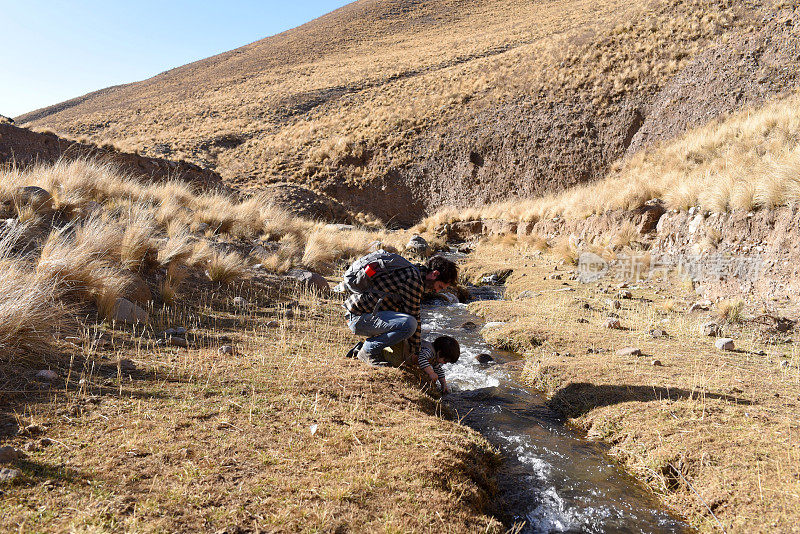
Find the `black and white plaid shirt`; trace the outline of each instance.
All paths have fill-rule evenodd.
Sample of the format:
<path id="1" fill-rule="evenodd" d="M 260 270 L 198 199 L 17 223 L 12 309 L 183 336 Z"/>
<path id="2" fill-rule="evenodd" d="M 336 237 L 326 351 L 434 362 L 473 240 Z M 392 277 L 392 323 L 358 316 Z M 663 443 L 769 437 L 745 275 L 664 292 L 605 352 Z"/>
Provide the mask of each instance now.
<path id="1" fill-rule="evenodd" d="M 410 315 L 417 320 L 417 331 L 408 339 L 410 353 L 415 356 L 419 354 L 421 335 L 421 302 L 425 290 L 424 281 L 428 270 L 426 266 L 417 265 L 374 275 L 372 292 L 351 294 L 344 302 L 344 307 L 352 316 L 384 311 L 393 311 Z"/>

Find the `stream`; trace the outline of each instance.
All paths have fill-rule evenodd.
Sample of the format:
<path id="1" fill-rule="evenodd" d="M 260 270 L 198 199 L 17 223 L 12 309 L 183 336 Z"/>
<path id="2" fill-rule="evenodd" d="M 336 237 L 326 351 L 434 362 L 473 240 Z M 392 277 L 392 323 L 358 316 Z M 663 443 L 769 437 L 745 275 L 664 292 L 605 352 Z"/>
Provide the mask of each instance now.
<path id="1" fill-rule="evenodd" d="M 497 475 L 499 495 L 504 521 L 523 525 L 519 533 L 673 533 L 690 531 L 687 525 L 663 511 L 649 492 L 611 460 L 602 444 L 590 441 L 568 427 L 560 416 L 548 407 L 544 397 L 518 380 L 512 367 L 503 364 L 519 360 L 519 356 L 494 349 L 482 339 L 479 326 L 471 331 L 460 327 L 469 320 L 480 326 L 484 321 L 469 312 L 465 304 L 436 301 L 423 306 L 423 336 L 431 341 L 438 335 L 452 335 L 461 344 L 461 357 L 457 363 L 444 365 L 448 382 L 454 391 L 444 399 L 457 413 L 462 422 L 480 432 L 501 452 L 503 459 Z M 475 359 L 478 354 L 489 354 L 495 361 L 482 364 Z M 498 297 L 486 287 L 484 298 Z"/>

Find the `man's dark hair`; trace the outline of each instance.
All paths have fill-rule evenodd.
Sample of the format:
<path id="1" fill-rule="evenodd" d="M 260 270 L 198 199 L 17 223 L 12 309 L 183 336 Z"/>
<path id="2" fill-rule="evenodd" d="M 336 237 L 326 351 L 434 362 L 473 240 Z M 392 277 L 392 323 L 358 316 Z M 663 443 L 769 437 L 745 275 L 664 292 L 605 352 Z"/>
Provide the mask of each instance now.
<path id="1" fill-rule="evenodd" d="M 432 344 L 437 354 L 437 356 L 442 358 L 446 363 L 454 363 L 458 361 L 460 354 L 460 347 L 458 341 L 452 337 L 448 336 L 440 336 L 434 340 Z"/>
<path id="2" fill-rule="evenodd" d="M 453 286 L 456 283 L 458 275 L 458 268 L 455 263 L 441 256 L 436 255 L 429 259 L 427 263 L 427 266 L 430 271 L 438 271 L 439 273 L 437 280 Z"/>

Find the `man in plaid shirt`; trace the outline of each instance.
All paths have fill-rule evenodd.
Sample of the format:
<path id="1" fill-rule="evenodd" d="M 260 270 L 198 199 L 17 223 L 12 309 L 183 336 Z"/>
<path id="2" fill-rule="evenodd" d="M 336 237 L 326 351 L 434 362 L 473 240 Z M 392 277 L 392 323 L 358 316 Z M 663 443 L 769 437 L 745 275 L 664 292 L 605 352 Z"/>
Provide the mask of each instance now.
<path id="1" fill-rule="evenodd" d="M 420 350 L 421 332 L 420 314 L 422 297 L 425 292 L 440 292 L 456 282 L 457 278 L 457 266 L 452 262 L 440 256 L 435 256 L 428 260 L 427 265 L 414 265 L 380 273 L 373 277 L 371 291 L 353 294 L 345 300 L 344 305 L 347 312 L 348 326 L 354 334 L 368 337 L 356 355 L 361 360 L 371 365 L 378 365 L 382 363 L 382 350 L 408 339 L 410 352 L 416 360 Z"/>

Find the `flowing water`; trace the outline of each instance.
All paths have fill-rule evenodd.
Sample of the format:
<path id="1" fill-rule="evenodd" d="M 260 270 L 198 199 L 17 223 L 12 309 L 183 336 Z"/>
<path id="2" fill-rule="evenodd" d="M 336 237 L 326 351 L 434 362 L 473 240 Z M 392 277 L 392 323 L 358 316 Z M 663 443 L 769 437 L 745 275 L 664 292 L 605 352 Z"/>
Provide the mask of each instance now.
<path id="1" fill-rule="evenodd" d="M 423 332 L 428 340 L 445 333 L 459 340 L 462 350 L 459 362 L 445 365 L 448 381 L 454 392 L 445 401 L 456 410 L 463 423 L 479 431 L 500 450 L 504 458 L 498 476 L 500 496 L 506 521 L 524 524 L 521 532 L 530 533 L 664 533 L 687 532 L 688 527 L 659 508 L 653 497 L 638 483 L 612 462 L 600 444 L 589 441 L 567 427 L 555 412 L 548 407 L 543 397 L 519 382 L 512 367 L 503 364 L 520 359 L 514 355 L 494 350 L 480 337 L 479 328 L 471 331 L 460 328 L 467 320 L 481 325 L 481 320 L 469 312 L 464 304 L 436 303 L 426 306 L 423 313 Z M 495 361 L 483 365 L 475 359 L 478 354 L 489 354 Z"/>

